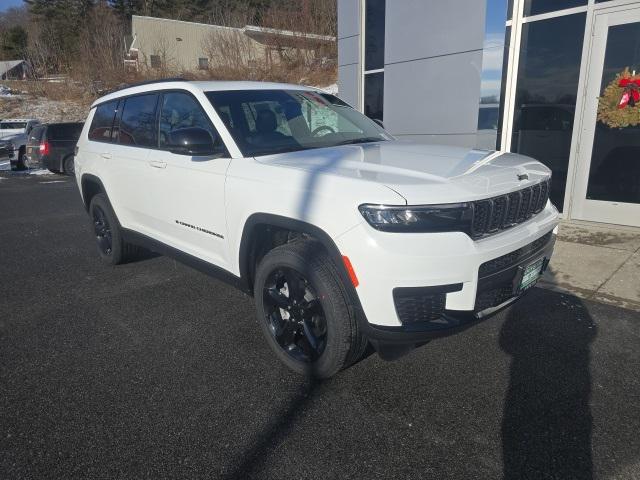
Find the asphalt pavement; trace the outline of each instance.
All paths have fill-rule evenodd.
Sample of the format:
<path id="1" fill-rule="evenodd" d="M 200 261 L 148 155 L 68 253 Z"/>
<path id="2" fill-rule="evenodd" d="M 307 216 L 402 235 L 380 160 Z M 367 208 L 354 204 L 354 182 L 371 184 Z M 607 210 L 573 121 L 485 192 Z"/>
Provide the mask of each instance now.
<path id="1" fill-rule="evenodd" d="M 252 299 L 228 286 L 165 257 L 153 256 L 123 266 L 107 267 L 100 263 L 75 183 L 67 177 L 14 175 L 3 171 L 0 181 L 0 479 L 44 478 L 371 479 L 640 479 L 640 313 L 536 288 L 513 307 L 459 335 L 431 342 L 395 362 L 383 362 L 374 353 L 329 381 L 313 382 L 290 373 L 269 350 L 256 324 Z"/>

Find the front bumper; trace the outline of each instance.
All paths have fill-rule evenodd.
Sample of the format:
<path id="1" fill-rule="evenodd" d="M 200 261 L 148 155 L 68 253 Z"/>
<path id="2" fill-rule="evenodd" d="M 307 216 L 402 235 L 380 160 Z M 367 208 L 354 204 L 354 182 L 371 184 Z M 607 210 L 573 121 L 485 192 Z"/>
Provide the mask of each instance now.
<path id="1" fill-rule="evenodd" d="M 427 234 L 402 234 L 378 232 L 364 223 L 335 239 L 342 254 L 348 256 L 359 280 L 359 285 L 356 289 L 360 306 L 361 327 L 368 338 L 388 342 L 414 343 L 451 334 L 464 329 L 516 300 L 524 293 L 518 290 L 521 267 L 539 259 L 544 259 L 542 268 L 546 268 L 552 253 L 555 240 L 554 230 L 558 222 L 558 211 L 549 203 L 543 211 L 526 222 L 488 238 L 473 242 L 466 234 L 456 232 Z"/>

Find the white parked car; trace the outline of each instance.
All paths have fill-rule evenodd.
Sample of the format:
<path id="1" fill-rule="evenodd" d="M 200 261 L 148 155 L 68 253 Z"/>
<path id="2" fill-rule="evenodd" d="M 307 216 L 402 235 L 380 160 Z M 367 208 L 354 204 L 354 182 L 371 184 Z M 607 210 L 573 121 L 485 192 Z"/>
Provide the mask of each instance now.
<path id="1" fill-rule="evenodd" d="M 28 139 L 28 135 L 34 127 L 41 122 L 35 119 L 2 119 L 0 122 L 0 158 L 9 158 L 12 169 L 22 169 L 26 168 L 26 146 Z"/>
<path id="2" fill-rule="evenodd" d="M 139 245 L 167 254 L 226 280 L 254 296 L 258 320 L 267 341 L 283 362 L 297 371 L 327 378 L 357 360 L 370 341 L 383 358 L 394 359 L 416 344 L 462 330 L 518 298 L 534 284 L 547 265 L 553 248 L 558 212 L 548 200 L 550 171 L 536 160 L 515 154 L 398 142 L 375 123 L 334 96 L 312 88 L 272 83 L 163 81 L 133 86 L 98 99 L 92 106 L 77 147 L 75 173 L 84 203 L 92 219 L 99 253 L 108 264 L 117 264 L 134 255 Z"/>

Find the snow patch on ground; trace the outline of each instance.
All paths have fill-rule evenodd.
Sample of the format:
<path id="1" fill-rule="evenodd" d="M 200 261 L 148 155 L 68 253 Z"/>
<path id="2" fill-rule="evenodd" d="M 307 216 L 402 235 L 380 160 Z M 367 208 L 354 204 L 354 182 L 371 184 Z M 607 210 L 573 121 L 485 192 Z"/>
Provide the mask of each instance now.
<path id="1" fill-rule="evenodd" d="M 39 176 L 44 175 L 54 175 L 54 173 L 46 169 L 36 169 L 32 170 L 29 170 L 27 173 L 30 175 L 35 175 Z"/>

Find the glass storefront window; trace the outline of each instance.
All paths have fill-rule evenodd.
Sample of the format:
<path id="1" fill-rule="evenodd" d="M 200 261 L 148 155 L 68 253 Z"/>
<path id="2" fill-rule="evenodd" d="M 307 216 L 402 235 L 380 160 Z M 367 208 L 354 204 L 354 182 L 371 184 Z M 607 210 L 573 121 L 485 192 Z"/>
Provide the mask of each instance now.
<path id="1" fill-rule="evenodd" d="M 527 23 L 522 26 L 522 37 L 514 111 L 514 121 L 511 147 L 512 151 L 533 157 L 548 166 L 553 172 L 551 200 L 562 212 L 567 174 L 579 77 L 586 14 L 580 13 Z"/>
<path id="2" fill-rule="evenodd" d="M 385 0 L 367 0 L 365 11 L 365 71 L 384 68 L 385 32 Z"/>
<path id="3" fill-rule="evenodd" d="M 504 59 L 508 57 L 508 47 L 505 49 L 505 36 L 507 12 L 508 7 L 507 0 L 487 0 L 486 9 L 485 32 L 484 36 L 482 62 L 480 98 L 477 127 L 476 148 L 491 150 L 497 149 L 499 124 L 501 90 L 504 66 Z"/>
<path id="4" fill-rule="evenodd" d="M 364 112 L 368 117 L 382 121 L 383 121 L 383 110 L 384 88 L 384 73 L 381 72 L 365 75 L 365 80 L 364 89 L 365 93 L 364 104 Z"/>
<path id="5" fill-rule="evenodd" d="M 587 5 L 587 0 L 525 0 L 524 5 L 524 16 L 529 16 L 577 7 Z"/>
<path id="6" fill-rule="evenodd" d="M 586 199 L 628 203 L 640 203 L 640 125 L 613 128 L 597 120 L 595 128 L 594 139 Z M 600 93 L 626 68 L 631 72 L 640 73 L 640 22 L 609 26 L 604 61 L 603 74 L 600 87 Z M 640 108 L 635 105 L 624 108 Z"/>

